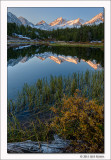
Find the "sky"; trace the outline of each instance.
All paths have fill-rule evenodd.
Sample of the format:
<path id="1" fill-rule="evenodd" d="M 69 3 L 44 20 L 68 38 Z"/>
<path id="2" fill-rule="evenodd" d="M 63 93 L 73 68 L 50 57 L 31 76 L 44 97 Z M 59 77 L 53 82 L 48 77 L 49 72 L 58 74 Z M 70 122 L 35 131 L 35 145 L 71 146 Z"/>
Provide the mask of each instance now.
<path id="1" fill-rule="evenodd" d="M 42 20 L 43 20 L 47 23 L 49 24 L 50 23 L 56 19 L 60 17 L 62 17 L 67 20 L 73 20 L 79 18 L 80 18 L 86 21 L 90 20 L 92 18 L 98 14 L 104 11 L 104 8 L 100 7 L 65 7 L 67 8 L 63 7 L 62 8 L 60 7 L 43 7 L 45 8 L 41 7 L 24 7 L 26 8 L 22 7 L 8 7 L 8 12 L 10 12 L 17 16 L 18 17 L 22 16 L 22 17 L 26 18 L 26 19 L 34 24 L 35 24 L 41 21 Z"/>

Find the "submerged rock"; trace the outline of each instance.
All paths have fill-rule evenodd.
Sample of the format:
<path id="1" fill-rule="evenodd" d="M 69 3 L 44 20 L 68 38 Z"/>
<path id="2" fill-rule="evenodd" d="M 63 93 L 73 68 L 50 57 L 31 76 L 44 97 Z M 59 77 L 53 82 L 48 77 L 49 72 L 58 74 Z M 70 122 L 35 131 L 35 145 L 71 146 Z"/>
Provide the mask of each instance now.
<path id="1" fill-rule="evenodd" d="M 70 141 L 68 140 L 64 140 L 57 135 L 54 135 L 54 139 L 51 143 L 41 142 L 36 142 L 29 140 L 23 142 L 19 142 L 9 143 L 7 145 L 7 152 L 10 153 L 63 153 L 64 148 L 68 147 L 70 143 Z"/>

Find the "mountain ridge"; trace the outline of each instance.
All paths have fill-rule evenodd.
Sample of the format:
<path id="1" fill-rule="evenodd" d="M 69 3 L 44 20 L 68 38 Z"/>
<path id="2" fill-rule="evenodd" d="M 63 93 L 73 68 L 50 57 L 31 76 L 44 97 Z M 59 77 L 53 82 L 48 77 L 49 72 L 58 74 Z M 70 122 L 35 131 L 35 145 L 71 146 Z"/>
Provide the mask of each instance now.
<path id="1" fill-rule="evenodd" d="M 18 18 L 24 26 L 29 26 L 34 27 L 34 24 L 30 22 L 25 18 L 21 16 L 19 17 Z"/>
<path id="2" fill-rule="evenodd" d="M 51 53 L 47 54 L 45 51 L 44 53 L 36 54 L 30 57 L 24 56 L 25 57 L 20 57 L 16 59 L 10 59 L 8 62 L 8 66 L 13 66 L 18 64 L 19 63 L 24 63 L 31 59 L 35 57 L 41 60 L 42 61 L 46 60 L 48 58 L 58 64 L 60 64 L 64 62 L 67 62 L 76 64 L 80 63 L 79 60 L 79 58 L 75 56 L 73 57 L 74 56 L 69 56 L 59 55 Z M 90 66 L 96 70 L 98 69 L 102 69 L 102 67 L 99 63 L 95 63 L 97 62 L 93 60 L 94 61 L 89 60 L 81 59 L 81 61 L 86 63 Z M 24 47 L 20 48 L 20 49 L 24 49 L 22 48 Z M 18 47 L 17 49 L 19 49 Z"/>
<path id="3" fill-rule="evenodd" d="M 102 12 L 98 14 L 91 19 L 92 20 L 87 21 L 84 25 L 86 24 L 87 25 L 88 24 L 89 25 L 98 23 L 96 24 L 101 24 L 99 23 L 104 22 L 104 16 Z"/>
<path id="4" fill-rule="evenodd" d="M 66 23 L 66 20 L 61 17 L 58 18 L 49 24 L 51 26 L 60 25 Z"/>
<path id="5" fill-rule="evenodd" d="M 10 12 L 8 12 L 7 15 L 7 22 L 10 23 L 16 23 L 18 25 L 22 25 L 22 23 L 15 15 Z"/>
<path id="6" fill-rule="evenodd" d="M 41 21 L 36 24 L 36 25 L 40 25 L 46 23 L 44 20 L 41 20 Z"/>
<path id="7" fill-rule="evenodd" d="M 18 25 L 24 25 L 26 28 L 26 26 L 30 26 L 30 27 L 39 29 L 44 30 L 51 30 L 61 28 L 71 28 L 75 27 L 77 28 L 82 26 L 83 25 L 97 25 L 104 22 L 104 16 L 103 12 L 102 12 L 98 14 L 88 21 L 85 22 L 83 19 L 79 18 L 72 20 L 66 20 L 62 17 L 60 17 L 48 24 L 49 23 L 47 23 L 43 20 L 42 20 L 34 25 L 34 24 L 30 22 L 25 18 L 21 16 L 17 18 L 15 15 L 10 12 L 8 12 L 7 17 L 8 17 L 7 20 L 8 23 L 16 23 Z"/>

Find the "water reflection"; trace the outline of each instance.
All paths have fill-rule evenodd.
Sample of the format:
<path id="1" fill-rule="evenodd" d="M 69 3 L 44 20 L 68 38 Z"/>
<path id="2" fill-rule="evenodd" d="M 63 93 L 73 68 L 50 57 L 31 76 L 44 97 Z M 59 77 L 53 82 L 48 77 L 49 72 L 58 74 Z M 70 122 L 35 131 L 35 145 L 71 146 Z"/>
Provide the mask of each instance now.
<path id="1" fill-rule="evenodd" d="M 26 46 L 12 47 L 8 48 L 8 53 L 7 57 L 8 61 L 11 59 L 16 59 L 18 58 L 28 56 L 26 57 L 31 57 L 36 54 L 40 54 L 44 53 L 42 54 L 49 52 L 47 53 L 51 53 L 55 54 L 54 53 L 58 55 L 72 56 L 72 57 L 76 56 L 79 60 L 79 62 L 82 58 L 83 59 L 87 61 L 88 60 L 96 60 L 96 63 L 101 64 L 102 67 L 104 67 L 104 53 L 103 49 L 95 48 L 84 48 L 80 47 L 82 48 L 74 47 L 55 47 L 40 45 L 31 45 L 33 46 L 28 45 Z M 44 58 L 43 56 L 42 58 Z"/>
<path id="2" fill-rule="evenodd" d="M 87 70 L 95 71 L 96 70 L 100 70 L 103 68 L 104 64 L 104 53 L 101 49 L 87 48 L 83 48 L 65 47 L 61 47 L 41 46 L 28 46 L 22 47 L 24 46 L 18 47 L 18 46 L 14 48 L 12 47 L 8 49 L 8 56 L 7 54 L 8 62 L 8 98 L 12 98 L 16 97 L 18 91 L 20 91 L 25 83 L 32 84 L 36 82 L 38 78 L 42 78 L 45 77 L 49 78 L 51 74 L 52 75 L 57 76 L 61 75 L 66 76 L 73 73 L 74 72 L 84 72 Z"/>

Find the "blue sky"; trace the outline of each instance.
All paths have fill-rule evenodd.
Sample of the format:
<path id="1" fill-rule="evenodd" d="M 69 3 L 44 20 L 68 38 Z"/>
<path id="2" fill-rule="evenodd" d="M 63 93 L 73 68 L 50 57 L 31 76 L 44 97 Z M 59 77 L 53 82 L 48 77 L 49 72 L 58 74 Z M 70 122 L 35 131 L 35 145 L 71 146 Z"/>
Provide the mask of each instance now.
<path id="1" fill-rule="evenodd" d="M 40 8 L 34 7 L 36 8 L 29 7 L 31 8 L 27 7 L 24 7 L 26 8 L 22 7 L 21 8 L 19 7 L 9 7 L 8 10 L 8 12 L 10 12 L 17 16 L 17 17 L 21 16 L 25 18 L 29 21 L 35 24 L 42 20 L 44 20 L 48 23 L 52 22 L 53 21 L 59 17 L 62 17 L 66 19 L 67 20 L 71 20 L 79 18 L 84 19 L 85 21 L 89 20 L 101 12 L 105 11 L 104 10 L 104 8 L 100 7 L 73 7 L 69 8 L 69 7 L 64 8 L 66 7 L 61 8 L 60 6 L 60 8 L 56 7 L 52 8 L 54 7 L 48 8 L 50 7 L 46 8 L 47 7 L 43 8 L 44 7 Z"/>

